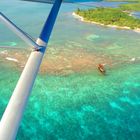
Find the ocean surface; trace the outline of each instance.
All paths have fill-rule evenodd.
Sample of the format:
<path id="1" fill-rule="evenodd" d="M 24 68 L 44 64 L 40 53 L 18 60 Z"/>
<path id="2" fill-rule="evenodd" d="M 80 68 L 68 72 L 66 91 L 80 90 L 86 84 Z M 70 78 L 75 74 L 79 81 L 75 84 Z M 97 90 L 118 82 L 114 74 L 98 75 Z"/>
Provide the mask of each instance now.
<path id="1" fill-rule="evenodd" d="M 133 12 L 132 15 L 137 18 L 140 18 L 140 12 Z"/>
<path id="2" fill-rule="evenodd" d="M 68 69 L 71 73 L 67 73 L 67 68 L 66 70 L 59 73 L 51 73 L 47 72 L 39 74 L 37 78 L 25 112 L 19 130 L 17 140 L 140 140 L 140 33 L 137 33 L 131 30 L 123 30 L 96 25 L 82 22 L 72 16 L 72 12 L 78 8 L 88 8 L 90 7 L 82 4 L 79 5 L 75 4 L 66 4 L 65 2 L 62 6 L 49 43 L 46 55 L 56 57 L 56 50 L 61 56 L 61 53 L 69 54 L 65 61 L 76 63 L 75 64 L 73 69 Z M 2 12 L 21 28 L 29 34 L 35 39 L 39 36 L 40 31 L 51 7 L 49 4 L 26 2 L 17 0 L 0 0 L 0 11 Z M 16 63 L 16 61 L 9 61 L 9 57 L 17 60 L 15 50 L 11 49 L 10 50 L 0 49 L 0 116 L 1 118 L 23 68 Z M 30 52 L 31 47 L 30 47 L 17 37 L 8 29 L 0 23 L 0 46 L 7 46 L 16 47 L 20 48 L 17 50 L 20 56 L 19 50 L 26 54 L 25 57 L 25 62 Z M 87 64 L 92 60 L 93 60 L 95 64 L 104 63 L 107 73 L 104 77 L 95 66 L 90 65 L 89 69 Z M 76 66 L 81 64 L 76 61 L 77 58 L 84 56 L 83 61 L 84 65 L 79 70 Z M 97 5 L 117 6 L 120 3 L 115 3 L 101 2 Z M 90 59 L 93 55 L 95 59 Z M 52 51 L 52 55 L 48 53 Z M 94 3 L 91 4 L 94 8 Z M 65 62 L 61 61 L 62 65 Z M 47 61 L 45 58 L 43 61 Z"/>

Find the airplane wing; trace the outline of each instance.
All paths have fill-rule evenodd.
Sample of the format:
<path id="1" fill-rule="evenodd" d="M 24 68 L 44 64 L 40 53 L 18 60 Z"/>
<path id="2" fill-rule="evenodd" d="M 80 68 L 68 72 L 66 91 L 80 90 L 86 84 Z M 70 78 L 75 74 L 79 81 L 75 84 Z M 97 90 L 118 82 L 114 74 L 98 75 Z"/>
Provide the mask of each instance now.
<path id="1" fill-rule="evenodd" d="M 101 0 L 63 0 L 64 3 L 75 3 L 88 2 L 92 2 L 103 1 Z M 52 4 L 56 1 L 54 0 L 21 0 L 24 1 L 36 2 L 47 3 Z"/>

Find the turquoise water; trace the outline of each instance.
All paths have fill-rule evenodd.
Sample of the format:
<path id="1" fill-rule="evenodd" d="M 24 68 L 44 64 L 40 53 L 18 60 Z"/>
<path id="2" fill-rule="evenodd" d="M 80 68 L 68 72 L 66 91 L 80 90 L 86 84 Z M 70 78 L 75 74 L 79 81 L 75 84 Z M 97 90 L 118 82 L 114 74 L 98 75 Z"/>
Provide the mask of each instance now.
<path id="1" fill-rule="evenodd" d="M 84 5 L 90 7 L 114 7 L 114 8 L 119 6 L 117 5 L 129 3 L 127 2 L 116 2 L 118 1 L 114 2 L 110 2 L 102 1 L 100 2 L 85 2 L 80 4 L 80 5 Z"/>
<path id="2" fill-rule="evenodd" d="M 79 5 L 67 4 L 63 4 L 53 33 L 49 45 L 47 53 L 50 57 L 55 55 L 55 51 L 59 52 L 70 53 L 70 57 L 66 57 L 69 63 L 74 55 L 78 59 L 80 52 L 84 57 L 88 58 L 93 55 L 99 56 L 95 61 L 95 63 L 102 63 L 104 58 L 107 59 L 106 63 L 107 75 L 103 76 L 98 72 L 94 66 L 88 70 L 84 71 L 73 71 L 69 74 L 55 74 L 47 73 L 39 74 L 36 80 L 28 105 L 24 114 L 20 128 L 18 133 L 17 140 L 101 140 L 139 140 L 140 136 L 140 77 L 139 73 L 140 69 L 140 34 L 129 30 L 120 30 L 113 28 L 104 27 L 87 23 L 83 23 L 73 17 L 72 13 Z M 37 37 L 45 19 L 52 5 L 37 3 L 32 3 L 13 0 L 12 3 L 7 0 L 4 1 L 0 1 L 0 10 L 8 16 L 23 29 L 35 38 Z M 17 66 L 13 66 L 13 62 L 6 61 L 4 57 L 0 54 L 0 101 L 0 116 L 2 117 L 5 108 L 15 86 L 21 71 Z M 1 45 L 7 45 L 21 48 L 25 47 L 25 51 L 30 55 L 29 47 L 20 40 L 12 33 L 2 25 L 0 25 L 0 41 Z M 53 49 L 53 55 L 48 53 Z M 83 68 L 84 69 L 89 66 L 85 64 Z M 86 6 L 82 6 L 82 8 L 87 8 Z M 0 50 L 1 53 L 4 50 Z"/>

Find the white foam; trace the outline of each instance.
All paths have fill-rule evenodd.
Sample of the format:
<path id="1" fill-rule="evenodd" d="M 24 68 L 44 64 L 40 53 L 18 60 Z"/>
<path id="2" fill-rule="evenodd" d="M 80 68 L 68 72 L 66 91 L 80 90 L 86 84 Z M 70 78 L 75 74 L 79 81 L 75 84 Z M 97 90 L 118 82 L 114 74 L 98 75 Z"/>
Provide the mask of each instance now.
<path id="1" fill-rule="evenodd" d="M 135 61 L 136 59 L 137 58 L 133 58 L 129 61 Z"/>
<path id="2" fill-rule="evenodd" d="M 0 54 L 8 54 L 8 51 L 6 50 L 2 51 L 1 50 Z"/>
<path id="3" fill-rule="evenodd" d="M 14 58 L 8 57 L 4 58 L 10 61 L 18 62 L 18 60 Z"/>

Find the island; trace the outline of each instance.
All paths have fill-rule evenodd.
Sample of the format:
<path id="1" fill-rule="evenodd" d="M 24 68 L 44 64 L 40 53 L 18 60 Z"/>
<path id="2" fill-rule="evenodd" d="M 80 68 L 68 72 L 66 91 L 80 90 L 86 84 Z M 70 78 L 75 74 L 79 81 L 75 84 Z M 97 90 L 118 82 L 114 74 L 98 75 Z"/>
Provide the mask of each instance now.
<path id="1" fill-rule="evenodd" d="M 140 3 L 130 3 L 132 4 L 127 3 L 129 4 L 125 4 L 118 6 L 120 7 L 114 8 L 107 8 L 101 7 L 92 9 L 84 10 L 78 8 L 73 14 L 76 17 L 80 19 L 82 20 L 80 21 L 88 22 L 96 24 L 104 25 L 112 27 L 127 29 L 132 29 L 138 32 L 140 32 L 140 19 L 138 18 L 133 17 L 131 14 L 132 11 L 140 11 Z"/>
<path id="2" fill-rule="evenodd" d="M 133 3 L 123 4 L 119 6 L 121 10 L 134 11 L 140 11 L 140 2 L 136 3 Z"/>

